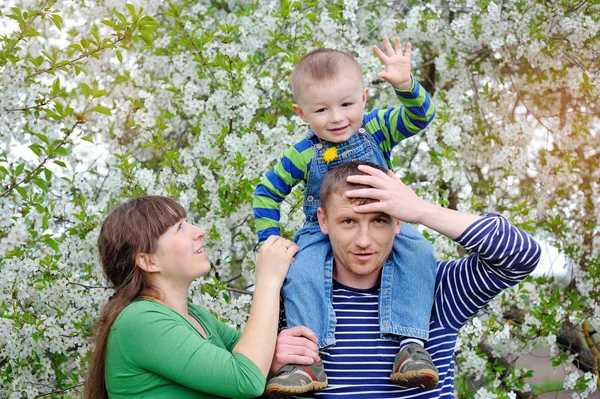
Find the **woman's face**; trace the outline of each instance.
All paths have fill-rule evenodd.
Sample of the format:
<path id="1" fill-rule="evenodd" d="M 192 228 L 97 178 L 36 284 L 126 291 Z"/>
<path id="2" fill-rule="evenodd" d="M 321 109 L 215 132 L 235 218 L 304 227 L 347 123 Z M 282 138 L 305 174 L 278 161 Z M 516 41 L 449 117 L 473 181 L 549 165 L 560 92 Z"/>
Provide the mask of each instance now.
<path id="1" fill-rule="evenodd" d="M 172 282 L 178 282 L 191 283 L 194 279 L 207 273 L 210 269 L 210 264 L 208 259 L 208 255 L 204 250 L 205 244 L 203 240 L 206 232 L 204 228 L 200 228 L 187 222 L 184 218 L 169 228 L 158 240 L 158 247 L 156 253 L 152 255 L 154 262 L 159 268 L 161 277 Z"/>

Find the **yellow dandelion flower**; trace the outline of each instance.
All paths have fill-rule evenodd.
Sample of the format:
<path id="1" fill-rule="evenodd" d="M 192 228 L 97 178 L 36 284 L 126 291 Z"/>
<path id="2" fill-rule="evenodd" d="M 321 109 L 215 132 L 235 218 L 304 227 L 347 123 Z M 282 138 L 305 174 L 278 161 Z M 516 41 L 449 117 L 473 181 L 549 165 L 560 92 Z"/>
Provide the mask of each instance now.
<path id="1" fill-rule="evenodd" d="M 335 147 L 330 147 L 323 152 L 323 158 L 326 163 L 328 163 L 336 159 L 338 155 L 337 152 L 337 148 Z"/>

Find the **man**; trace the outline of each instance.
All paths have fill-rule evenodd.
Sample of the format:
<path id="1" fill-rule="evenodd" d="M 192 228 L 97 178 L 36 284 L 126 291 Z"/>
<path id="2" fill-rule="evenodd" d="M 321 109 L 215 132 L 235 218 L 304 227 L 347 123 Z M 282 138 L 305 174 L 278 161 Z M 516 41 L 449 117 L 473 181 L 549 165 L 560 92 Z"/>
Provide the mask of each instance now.
<path id="1" fill-rule="evenodd" d="M 329 379 L 329 388 L 313 395 L 328 398 L 350 397 L 355 398 L 434 398 L 454 396 L 454 350 L 459 329 L 501 291 L 520 282 L 534 270 L 540 257 L 540 247 L 533 239 L 499 215 L 489 214 L 482 216 L 468 214 L 436 206 L 421 199 L 390 172 L 358 162 L 344 164 L 328 173 L 321 188 L 321 207 L 318 212 L 320 227 L 330 238 L 332 249 L 325 266 L 333 271 L 333 300 L 337 321 L 335 346 L 323 350 L 320 355 Z M 473 254 L 458 260 L 438 262 L 434 303 L 430 324 L 430 337 L 425 346 L 439 372 L 439 384 L 433 391 L 420 388 L 404 389 L 391 382 L 390 375 L 421 368 L 423 360 L 418 352 L 407 352 L 402 358 L 393 356 L 399 351 L 398 344 L 382 339 L 379 334 L 378 297 L 380 272 L 385 263 L 394 261 L 391 250 L 395 234 L 402 229 L 402 222 L 419 223 L 452 239 Z M 282 331 L 278 340 L 272 371 L 287 363 L 311 364 L 317 356 L 314 336 L 304 329 L 297 328 Z M 311 373 L 309 365 L 294 375 L 308 386 L 320 378 Z M 268 384 L 267 393 L 283 396 L 286 388 L 273 390 Z M 284 388 L 288 381 L 280 380 L 278 384 Z"/>

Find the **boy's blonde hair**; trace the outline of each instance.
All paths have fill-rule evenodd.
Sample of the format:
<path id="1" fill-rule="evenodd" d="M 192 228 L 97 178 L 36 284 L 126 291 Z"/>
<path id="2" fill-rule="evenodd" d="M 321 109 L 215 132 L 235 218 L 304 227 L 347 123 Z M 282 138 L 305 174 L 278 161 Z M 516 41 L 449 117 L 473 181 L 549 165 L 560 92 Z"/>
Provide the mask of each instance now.
<path id="1" fill-rule="evenodd" d="M 320 81 L 335 78 L 341 71 L 354 70 L 362 81 L 362 76 L 361 67 L 354 57 L 342 51 L 325 48 L 321 48 L 312 51 L 303 56 L 294 69 L 291 76 L 292 90 L 296 102 L 299 102 L 303 90 L 310 86 L 312 81 Z"/>

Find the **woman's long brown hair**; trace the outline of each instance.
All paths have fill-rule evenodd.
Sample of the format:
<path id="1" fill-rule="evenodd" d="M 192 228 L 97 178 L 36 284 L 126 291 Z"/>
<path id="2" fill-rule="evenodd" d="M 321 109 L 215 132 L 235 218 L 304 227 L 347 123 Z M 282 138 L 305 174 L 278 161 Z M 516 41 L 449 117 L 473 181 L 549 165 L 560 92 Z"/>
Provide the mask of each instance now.
<path id="1" fill-rule="evenodd" d="M 156 196 L 146 196 L 132 199 L 113 209 L 103 222 L 97 244 L 100 261 L 106 278 L 115 290 L 114 294 L 101 311 L 96 324 L 95 339 L 95 351 L 90 361 L 84 389 L 84 399 L 107 399 L 108 395 L 105 380 L 106 345 L 110 328 L 121 311 L 135 298 L 141 295 L 156 296 L 151 287 L 146 280 L 142 269 L 136 266 L 136 256 L 141 253 L 151 254 L 156 252 L 158 238 L 180 220 L 186 217 L 186 212 L 177 202 L 166 197 Z"/>

